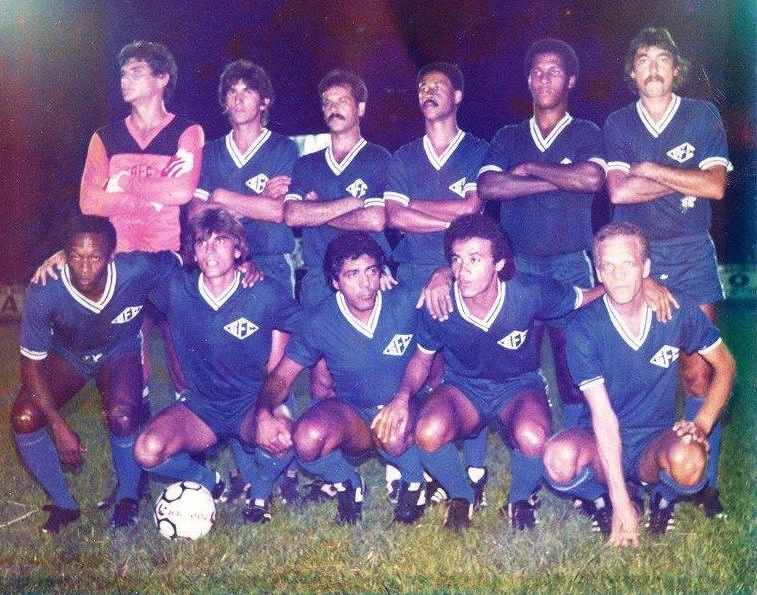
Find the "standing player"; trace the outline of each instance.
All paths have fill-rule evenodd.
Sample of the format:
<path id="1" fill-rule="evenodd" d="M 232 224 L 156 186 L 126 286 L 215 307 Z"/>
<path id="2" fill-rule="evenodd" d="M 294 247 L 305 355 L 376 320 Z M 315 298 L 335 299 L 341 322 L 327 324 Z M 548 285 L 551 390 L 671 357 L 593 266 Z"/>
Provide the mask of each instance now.
<path id="1" fill-rule="evenodd" d="M 232 213 L 244 226 L 250 248 L 250 257 L 266 276 L 277 281 L 294 296 L 295 282 L 292 254 L 295 244 L 294 236 L 291 230 L 283 221 L 283 199 L 289 187 L 292 169 L 298 155 L 297 147 L 290 139 L 266 128 L 274 98 L 274 90 L 265 69 L 246 60 L 237 60 L 226 65 L 221 74 L 218 89 L 218 100 L 232 127 L 228 135 L 204 145 L 200 181 L 189 210 L 189 218 L 209 208 L 224 208 Z M 282 497 L 294 504 L 297 500 L 297 478 L 293 472 L 288 472 L 282 479 Z M 240 485 L 238 471 L 231 471 L 228 498 L 233 500 L 244 491 L 244 484 Z M 276 336 L 273 358 L 278 361 L 282 354 L 284 338 Z M 238 444 L 232 440 L 231 447 L 237 450 Z"/>
<path id="2" fill-rule="evenodd" d="M 601 130 L 592 122 L 573 118 L 567 111 L 570 90 L 575 87 L 580 64 L 572 47 L 558 39 L 542 39 L 531 45 L 524 59 L 524 72 L 533 101 L 533 116 L 519 124 L 506 126 L 497 132 L 480 171 L 478 186 L 481 199 L 501 201 L 500 222 L 512 241 L 516 268 L 522 273 L 547 276 L 563 282 L 589 288 L 594 283 L 588 252 L 591 245 L 591 207 L 594 193 L 600 189 L 604 180 L 604 166 Z M 565 347 L 565 317 L 536 324 L 535 340 L 539 346 L 546 325 L 550 337 L 557 383 L 563 406 L 563 427 L 574 426 L 583 398 L 572 382 L 567 366 Z"/>
<path id="3" fill-rule="evenodd" d="M 27 468 L 52 499 L 52 504 L 45 507 L 51 514 L 41 530 L 52 534 L 80 517 L 79 508 L 66 483 L 60 463 L 79 467 L 86 449 L 75 432 L 58 411 L 80 391 L 91 377 L 101 395 L 118 483 L 111 526 L 122 527 L 136 522 L 138 511 L 138 485 L 140 473 L 132 452 L 141 417 L 142 380 L 139 332 L 148 291 L 156 284 L 165 282 L 167 273 L 179 267 L 179 259 L 167 252 L 156 254 L 114 254 L 117 232 L 106 218 L 81 215 L 70 223 L 65 240 L 65 264 L 58 277 L 42 285 L 31 284 L 26 292 L 21 329 L 21 359 L 22 385 L 12 410 L 13 433 L 20 454 Z"/>
<path id="4" fill-rule="evenodd" d="M 421 68 L 416 78 L 419 105 L 425 121 L 425 135 L 398 149 L 392 157 L 385 194 L 387 226 L 402 231 L 402 236 L 393 253 L 393 260 L 398 264 L 397 275 L 399 283 L 418 295 L 432 274 L 439 266 L 446 266 L 443 244 L 443 232 L 458 215 L 481 212 L 482 203 L 477 192 L 476 177 L 488 148 L 488 143 L 458 128 L 457 115 L 464 93 L 464 79 L 459 67 L 449 63 L 435 62 Z M 487 433 L 483 430 L 476 439 L 464 443 L 470 478 L 476 487 L 478 505 L 484 503 L 484 486 L 488 475 L 484 466 Z M 434 387 L 440 380 L 442 359 L 438 356 L 429 379 L 429 386 Z M 431 486 L 430 494 L 437 491 Z"/>
<path id="5" fill-rule="evenodd" d="M 185 253 L 190 255 L 195 271 L 176 275 L 152 293 L 157 307 L 167 315 L 180 360 L 187 377 L 188 389 L 179 402 L 165 409 L 147 424 L 138 437 L 134 449 L 137 461 L 146 471 L 178 480 L 191 479 L 207 487 L 217 499 L 222 495 L 224 484 L 219 475 L 191 458 L 224 438 L 239 440 L 243 448 L 234 453 L 244 481 L 251 484 L 250 505 L 244 512 L 246 522 L 259 523 L 271 520 L 270 501 L 274 482 L 292 459 L 291 451 L 274 458 L 254 446 L 253 415 L 257 398 L 266 376 L 266 367 L 271 351 L 273 329 L 291 333 L 300 322 L 300 308 L 286 290 L 271 279 L 259 280 L 252 288 L 244 289 L 236 265 L 246 259 L 249 251 L 243 226 L 224 209 L 211 209 L 190 220 L 185 238 Z M 292 423 L 284 406 L 273 412 L 278 424 Z"/>
<path id="6" fill-rule="evenodd" d="M 625 61 L 625 72 L 630 89 L 639 95 L 638 101 L 610 115 L 603 128 L 608 167 L 607 184 L 610 198 L 615 207 L 613 220 L 634 222 L 643 229 L 650 241 L 652 269 L 651 276 L 680 294 L 686 294 L 698 304 L 711 321 L 715 320 L 715 303 L 723 297 L 716 267 L 716 256 L 709 230 L 711 219 L 710 200 L 721 200 L 724 195 L 730 164 L 724 129 L 715 106 L 707 102 L 679 97 L 674 91 L 686 81 L 689 67 L 668 31 L 662 28 L 645 28 L 632 40 Z M 682 355 L 681 369 L 687 419 L 694 419 L 702 405 L 711 380 L 712 369 L 700 354 Z M 696 499 L 709 518 L 723 513 L 717 488 L 717 471 L 721 426 L 719 421 L 709 436 L 710 452 L 706 486 Z"/>
<path id="7" fill-rule="evenodd" d="M 542 449 L 550 433 L 551 424 L 543 377 L 539 374 L 539 353 L 532 333 L 535 317 L 554 317 L 563 315 L 600 294 L 602 289 L 581 290 L 549 279 L 513 274 L 512 254 L 504 232 L 493 219 L 476 214 L 462 216 L 453 221 L 445 234 L 444 247 L 455 281 L 451 292 L 455 308 L 444 321 L 434 319 L 424 309 L 417 338 L 418 346 L 409 363 L 395 399 L 408 403 L 424 382 L 436 352 L 443 350 L 445 369 L 443 381 L 421 407 L 416 423 L 415 438 L 424 466 L 451 496 L 444 526 L 456 530 L 469 526 L 475 495 L 460 462 L 454 442 L 474 435 L 495 419 L 502 423 L 503 437 L 511 447 L 511 486 L 506 509 L 514 528 L 525 529 L 535 526 L 535 492 L 542 478 Z M 397 412 L 387 409 L 379 413 L 376 433 L 382 440 L 392 436 Z"/>
<path id="8" fill-rule="evenodd" d="M 302 281 L 300 296 L 301 303 L 307 307 L 315 305 L 332 295 L 332 288 L 323 277 L 322 266 L 326 248 L 330 240 L 343 231 L 368 231 L 388 254 L 389 246 L 383 233 L 385 221 L 383 196 L 387 166 L 390 156 L 384 148 L 368 142 L 361 136 L 360 120 L 365 113 L 368 93 L 364 81 L 356 74 L 342 70 L 335 70 L 326 74 L 319 84 L 318 90 L 323 116 L 330 133 L 330 145 L 325 149 L 299 158 L 295 165 L 290 192 L 285 196 L 284 215 L 287 225 L 302 228 L 303 258 L 307 271 Z M 331 379 L 324 363 L 320 362 L 312 368 L 310 376 L 310 391 L 312 399 L 321 399 L 333 394 Z"/>
<path id="9" fill-rule="evenodd" d="M 175 60 L 166 47 L 155 42 L 137 41 L 123 47 L 118 56 L 122 97 L 130 107 L 130 114 L 124 119 L 97 130 L 90 141 L 81 182 L 79 205 L 82 213 L 109 217 L 117 232 L 116 252 L 139 250 L 151 252 L 162 250 L 178 250 L 180 246 L 180 232 L 179 217 L 181 205 L 190 201 L 199 179 L 204 136 L 201 126 L 167 111 L 165 104 L 171 97 L 177 82 L 177 68 Z M 149 373 L 149 359 L 146 351 L 153 322 L 159 322 L 166 348 L 169 371 L 177 394 L 184 390 L 185 383 L 175 355 L 166 323 L 155 312 L 149 312 L 143 330 L 144 368 L 144 391 L 147 396 Z"/>
<path id="10" fill-rule="evenodd" d="M 390 407 L 407 362 L 412 354 L 417 323 L 416 296 L 403 290 L 381 292 L 380 280 L 385 257 L 382 248 L 367 233 L 351 232 L 336 236 L 328 245 L 323 265 L 324 273 L 337 293 L 309 310 L 306 325 L 300 334 L 295 334 L 286 349 L 286 355 L 269 376 L 260 398 L 259 424 L 269 423 L 272 410 L 284 400 L 299 372 L 324 358 L 334 378 L 335 397 L 317 402 L 296 422 L 293 435 L 269 425 L 270 433 L 262 425 L 257 434 L 258 443 L 276 455 L 293 444 L 299 462 L 305 469 L 335 486 L 338 498 L 338 523 L 352 524 L 361 520 L 364 480 L 345 458 L 366 455 L 376 444 L 382 457 L 399 469 L 403 477 L 393 518 L 399 522 L 413 523 L 423 514 L 425 499 L 422 469 L 416 448 L 412 444 L 412 422 L 407 423 L 407 430 L 394 436 L 392 440 L 377 441 L 371 430 L 371 424 L 382 407 Z"/>
<path id="11" fill-rule="evenodd" d="M 390 248 L 383 234 L 385 221 L 383 196 L 389 153 L 383 148 L 368 142 L 361 136 L 360 120 L 365 113 L 368 92 L 364 81 L 352 72 L 337 70 L 328 73 L 321 81 L 318 89 L 323 116 L 330 133 L 330 145 L 323 150 L 300 157 L 295 164 L 290 190 L 285 198 L 284 215 L 287 225 L 302 228 L 303 258 L 307 271 L 302 282 L 301 301 L 305 307 L 315 305 L 333 294 L 331 286 L 324 280 L 321 269 L 328 242 L 343 231 L 368 231 L 385 251 Z"/>
<path id="12" fill-rule="evenodd" d="M 225 136 L 206 144 L 203 150 L 202 170 L 194 201 L 190 205 L 190 217 L 205 209 L 222 207 L 234 214 L 244 226 L 249 244 L 251 258 L 267 277 L 273 278 L 294 295 L 294 272 L 291 254 L 295 247 L 293 232 L 283 221 L 283 199 L 289 188 L 291 172 L 298 155 L 296 144 L 286 137 L 270 130 L 266 126 L 274 99 L 274 92 L 270 79 L 264 69 L 246 60 L 239 60 L 225 65 L 219 80 L 218 100 L 231 125 L 231 131 Z"/>
<path id="13" fill-rule="evenodd" d="M 680 296 L 681 306 L 665 324 L 655 320 L 642 295 L 641 284 L 650 271 L 649 244 L 640 228 L 630 223 L 611 223 L 598 232 L 593 247 L 598 276 L 607 290 L 606 296 L 575 315 L 568 332 L 568 354 L 570 369 L 588 402 L 577 428 L 564 430 L 551 438 L 545 448 L 544 461 L 548 479 L 556 489 L 582 498 L 590 504 L 589 513 L 613 546 L 638 545 L 639 519 L 635 493 L 630 493 L 625 481 L 652 486 L 648 532 L 657 537 L 672 527 L 675 500 L 698 491 L 705 482 L 708 444 L 707 438 L 728 399 L 735 373 L 734 363 L 717 330 L 689 297 Z M 702 407 L 692 421 L 676 420 L 676 388 L 680 355 L 697 351 L 715 370 Z"/>

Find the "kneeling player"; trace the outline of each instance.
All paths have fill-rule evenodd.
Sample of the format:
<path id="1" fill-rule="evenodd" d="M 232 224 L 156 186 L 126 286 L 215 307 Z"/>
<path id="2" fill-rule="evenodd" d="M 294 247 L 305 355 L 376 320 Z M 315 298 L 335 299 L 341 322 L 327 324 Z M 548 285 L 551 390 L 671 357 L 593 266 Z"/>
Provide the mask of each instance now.
<path id="1" fill-rule="evenodd" d="M 600 294 L 602 289 L 580 290 L 551 280 L 513 274 L 512 254 L 504 232 L 496 222 L 482 215 L 463 215 L 452 222 L 445 235 L 444 248 L 455 280 L 450 296 L 456 306 L 446 319 L 434 318 L 424 310 L 418 332 L 418 346 L 410 361 L 395 399 L 408 403 L 425 379 L 435 352 L 443 350 L 445 366 L 443 381 L 422 406 L 416 423 L 415 436 L 423 465 L 450 495 L 445 526 L 456 531 L 469 526 L 473 509 L 474 493 L 459 459 L 454 442 L 473 436 L 492 421 L 497 420 L 502 424 L 504 438 L 512 448 L 511 460 L 512 480 L 506 510 L 514 527 L 520 529 L 534 527 L 535 492 L 542 479 L 541 453 L 552 428 L 544 381 L 539 372 L 539 356 L 530 332 L 535 318 L 561 316 Z M 379 413 L 378 436 L 392 436 L 394 410 Z"/>
<path id="2" fill-rule="evenodd" d="M 403 428 L 387 440 L 378 440 L 370 429 L 380 408 L 393 408 L 392 396 L 396 393 L 406 364 L 413 350 L 418 315 L 414 296 L 399 289 L 386 292 L 380 290 L 380 279 L 385 256 L 383 250 L 368 234 L 356 232 L 339 235 L 329 243 L 324 259 L 324 274 L 337 294 L 308 310 L 305 328 L 293 337 L 287 346 L 285 356 L 269 376 L 260 398 L 257 439 L 260 446 L 277 455 L 293 444 L 298 461 L 305 469 L 336 487 L 338 500 L 338 523 L 353 524 L 361 519 L 365 487 L 362 476 L 345 459 L 365 455 L 376 446 L 382 457 L 400 470 L 402 477 L 394 519 L 404 523 L 413 523 L 422 515 L 425 504 L 422 469 L 416 448 L 412 444 L 412 410 L 403 421 Z M 283 401 L 298 373 L 324 358 L 334 380 L 335 397 L 317 402 L 298 420 L 292 433 L 284 425 L 277 430 L 272 424 L 271 411 Z"/>
<path id="3" fill-rule="evenodd" d="M 178 354 L 189 388 L 179 403 L 170 406 L 149 422 L 136 440 L 135 457 L 144 470 L 177 480 L 191 479 L 207 487 L 218 500 L 224 487 L 219 474 L 198 463 L 191 457 L 226 438 L 239 439 L 243 447 L 235 452 L 236 462 L 244 480 L 250 484 L 250 505 L 244 512 L 245 521 L 253 523 L 265 522 L 271 519 L 270 505 L 273 483 L 291 460 L 292 454 L 283 449 L 276 458 L 255 446 L 253 416 L 258 395 L 265 379 L 267 361 L 271 352 L 272 330 L 294 332 L 301 319 L 301 310 L 288 291 L 270 279 L 259 280 L 252 288 L 244 289 L 236 265 L 246 259 L 249 249 L 244 229 L 226 210 L 207 210 L 191 220 L 185 239 L 185 252 L 196 270 L 172 276 L 171 281 L 150 295 L 156 305 L 167 315 Z M 277 424 L 287 426 L 292 423 L 282 405 L 273 412 Z"/>
<path id="4" fill-rule="evenodd" d="M 139 335 L 146 297 L 151 288 L 164 282 L 167 276 L 180 267 L 180 260 L 171 252 L 120 254 L 114 256 L 117 232 L 106 218 L 80 215 L 69 224 L 64 244 L 64 265 L 60 273 L 43 285 L 30 285 L 26 292 L 20 338 L 22 385 L 12 411 L 12 427 L 19 452 L 27 468 L 52 499 L 49 518 L 41 529 L 52 534 L 80 517 L 79 508 L 65 481 L 60 462 L 77 467 L 82 464 L 82 455 L 86 450 L 80 439 L 58 410 L 78 393 L 90 379 L 94 379 L 101 396 L 110 439 L 111 452 L 119 483 L 111 526 L 122 527 L 136 522 L 138 511 L 137 488 L 141 472 L 132 451 L 141 416 L 142 378 Z"/>
<path id="5" fill-rule="evenodd" d="M 578 314 L 568 332 L 568 353 L 570 370 L 588 403 L 576 429 L 565 430 L 552 437 L 545 448 L 544 461 L 548 480 L 557 490 L 583 498 L 585 511 L 614 546 L 638 545 L 640 495 L 632 486 L 640 484 L 652 487 L 648 528 L 650 536 L 663 535 L 673 524 L 674 502 L 683 495 L 697 493 L 704 484 L 708 447 L 707 437 L 728 399 L 735 373 L 734 362 L 719 334 L 696 304 L 683 297 L 671 320 L 663 324 L 653 317 L 642 296 L 641 285 L 650 272 L 649 243 L 640 228 L 628 223 L 612 223 L 598 231 L 593 245 L 596 270 L 608 294 Z M 675 396 L 680 354 L 698 352 L 714 369 L 713 381 L 707 393 L 704 405 L 693 421 L 676 420 Z"/>

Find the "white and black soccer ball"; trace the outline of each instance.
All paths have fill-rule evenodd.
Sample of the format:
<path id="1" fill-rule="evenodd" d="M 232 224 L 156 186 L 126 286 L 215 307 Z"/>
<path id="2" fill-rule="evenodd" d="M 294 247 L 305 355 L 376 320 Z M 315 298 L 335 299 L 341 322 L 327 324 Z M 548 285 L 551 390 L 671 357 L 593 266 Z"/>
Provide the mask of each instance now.
<path id="1" fill-rule="evenodd" d="M 216 510 L 212 494 L 203 486 L 193 481 L 182 481 L 167 486 L 155 502 L 154 511 L 154 521 L 160 533 L 168 539 L 182 538 L 195 540 L 207 534 L 210 530 L 215 520 Z"/>

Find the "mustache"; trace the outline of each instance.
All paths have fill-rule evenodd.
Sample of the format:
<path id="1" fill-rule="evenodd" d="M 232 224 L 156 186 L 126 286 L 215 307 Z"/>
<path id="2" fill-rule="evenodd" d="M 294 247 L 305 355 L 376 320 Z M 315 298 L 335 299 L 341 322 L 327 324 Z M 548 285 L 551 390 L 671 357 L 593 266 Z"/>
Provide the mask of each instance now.
<path id="1" fill-rule="evenodd" d="M 435 99 L 431 98 L 427 98 L 429 99 L 424 100 L 422 104 L 423 108 L 427 105 L 431 105 L 435 107 L 438 107 L 438 103 Z"/>
<path id="2" fill-rule="evenodd" d="M 327 122 L 330 122 L 335 119 L 340 119 L 345 120 L 345 117 L 338 113 L 333 113 L 327 117 Z"/>
<path id="3" fill-rule="evenodd" d="M 645 79 L 645 83 L 654 82 L 652 81 L 660 82 L 664 82 L 663 78 L 661 76 L 657 75 L 651 75 Z"/>

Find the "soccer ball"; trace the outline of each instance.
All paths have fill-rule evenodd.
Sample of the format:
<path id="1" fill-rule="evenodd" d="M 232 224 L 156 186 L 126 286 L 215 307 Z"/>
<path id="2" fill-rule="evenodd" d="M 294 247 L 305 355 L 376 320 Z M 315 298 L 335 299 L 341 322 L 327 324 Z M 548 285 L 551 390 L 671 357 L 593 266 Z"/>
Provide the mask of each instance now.
<path id="1" fill-rule="evenodd" d="M 154 509 L 154 521 L 160 533 L 168 539 L 182 538 L 195 540 L 207 534 L 210 530 L 215 520 L 216 510 L 213 496 L 205 487 L 193 481 L 182 481 L 170 485 L 163 491 L 156 501 Z"/>

